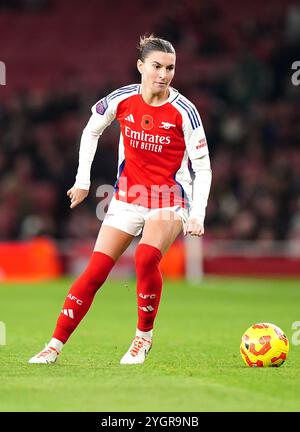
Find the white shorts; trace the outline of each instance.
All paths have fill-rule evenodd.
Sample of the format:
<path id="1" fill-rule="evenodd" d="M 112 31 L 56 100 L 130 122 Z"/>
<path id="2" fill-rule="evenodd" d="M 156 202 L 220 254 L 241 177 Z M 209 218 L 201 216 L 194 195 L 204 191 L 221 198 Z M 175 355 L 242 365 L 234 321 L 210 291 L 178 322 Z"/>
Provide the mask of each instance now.
<path id="1" fill-rule="evenodd" d="M 106 214 L 102 224 L 114 227 L 131 235 L 136 236 L 140 235 L 147 219 L 152 218 L 162 210 L 168 210 L 177 214 L 182 219 L 182 223 L 187 222 L 188 216 L 188 210 L 178 205 L 172 207 L 168 207 L 151 209 L 142 206 L 138 204 L 134 204 L 121 201 L 113 197 L 110 203 Z"/>

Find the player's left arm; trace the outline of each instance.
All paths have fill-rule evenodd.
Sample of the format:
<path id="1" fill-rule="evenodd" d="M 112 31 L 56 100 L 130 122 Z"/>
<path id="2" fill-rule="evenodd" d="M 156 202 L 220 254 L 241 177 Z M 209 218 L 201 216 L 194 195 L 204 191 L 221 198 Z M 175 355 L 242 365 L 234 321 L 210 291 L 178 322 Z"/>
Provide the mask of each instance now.
<path id="1" fill-rule="evenodd" d="M 200 236 L 204 234 L 204 222 L 207 204 L 208 199 L 211 185 L 212 177 L 209 154 L 208 153 L 200 158 L 195 159 L 191 161 L 193 170 L 195 175 L 193 182 L 193 198 L 189 215 L 189 218 L 184 228 L 184 235 L 189 234 L 195 236 Z"/>
<path id="2" fill-rule="evenodd" d="M 184 131 L 186 146 L 189 158 L 191 160 L 192 168 L 194 173 L 193 186 L 193 196 L 188 220 L 184 228 L 184 235 L 189 234 L 195 236 L 200 236 L 204 234 L 204 223 L 208 198 L 210 190 L 212 178 L 212 173 L 208 148 L 204 129 L 201 123 L 198 127 L 193 129 L 191 124 L 188 120 L 184 126 Z"/>

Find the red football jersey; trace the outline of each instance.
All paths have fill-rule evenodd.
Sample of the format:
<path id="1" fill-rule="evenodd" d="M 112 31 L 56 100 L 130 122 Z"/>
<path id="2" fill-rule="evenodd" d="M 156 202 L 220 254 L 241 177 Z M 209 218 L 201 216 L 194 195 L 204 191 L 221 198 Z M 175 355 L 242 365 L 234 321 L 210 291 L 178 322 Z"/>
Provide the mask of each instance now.
<path id="1" fill-rule="evenodd" d="M 171 88 L 168 100 L 160 106 L 152 106 L 144 102 L 141 92 L 141 87 L 138 83 L 117 89 L 95 104 L 92 108 L 93 115 L 98 116 L 97 120 L 100 133 L 116 118 L 119 122 L 121 131 L 119 145 L 119 155 L 117 179 L 115 184 L 116 198 L 123 201 L 137 203 L 148 208 L 167 207 L 179 204 L 188 207 L 192 197 L 192 183 L 189 168 L 189 160 L 200 158 L 207 154 L 208 150 L 205 134 L 199 114 L 195 106 L 175 89 Z"/>

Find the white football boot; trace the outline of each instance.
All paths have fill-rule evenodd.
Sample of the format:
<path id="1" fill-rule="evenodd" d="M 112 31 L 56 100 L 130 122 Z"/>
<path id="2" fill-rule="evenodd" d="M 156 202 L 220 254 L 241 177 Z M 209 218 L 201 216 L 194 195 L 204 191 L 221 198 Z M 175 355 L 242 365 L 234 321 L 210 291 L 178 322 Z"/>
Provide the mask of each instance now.
<path id="1" fill-rule="evenodd" d="M 57 360 L 59 353 L 56 349 L 50 346 L 46 345 L 44 349 L 34 356 L 28 361 L 28 363 L 35 364 L 46 364 L 55 363 Z"/>
<path id="2" fill-rule="evenodd" d="M 144 363 L 146 357 L 150 350 L 152 346 L 152 339 L 145 338 L 140 336 L 135 336 L 135 337 L 129 349 L 120 361 L 120 364 L 140 364 Z"/>

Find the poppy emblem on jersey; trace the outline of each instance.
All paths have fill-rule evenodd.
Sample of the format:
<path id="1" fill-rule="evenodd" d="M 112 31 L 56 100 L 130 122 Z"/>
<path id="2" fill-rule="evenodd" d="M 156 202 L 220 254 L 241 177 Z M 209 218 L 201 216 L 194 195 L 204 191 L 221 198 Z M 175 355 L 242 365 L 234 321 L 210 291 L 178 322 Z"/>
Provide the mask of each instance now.
<path id="1" fill-rule="evenodd" d="M 105 98 L 101 100 L 96 104 L 96 112 L 101 115 L 103 115 L 107 109 L 108 108 L 108 104 L 106 98 Z"/>
<path id="2" fill-rule="evenodd" d="M 149 115 L 143 115 L 141 123 L 142 128 L 145 130 L 149 130 L 153 128 L 154 124 L 153 117 Z"/>

